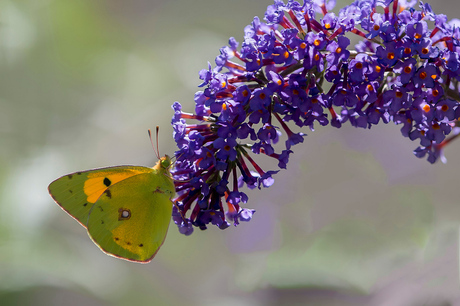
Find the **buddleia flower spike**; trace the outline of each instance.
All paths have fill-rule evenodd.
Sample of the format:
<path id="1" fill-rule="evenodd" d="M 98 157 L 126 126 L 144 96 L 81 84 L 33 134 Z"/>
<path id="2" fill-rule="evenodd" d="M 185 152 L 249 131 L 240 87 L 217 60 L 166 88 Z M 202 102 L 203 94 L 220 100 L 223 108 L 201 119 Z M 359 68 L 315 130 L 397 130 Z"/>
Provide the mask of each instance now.
<path id="1" fill-rule="evenodd" d="M 393 123 L 401 126 L 401 135 L 419 143 L 413 153 L 418 157 L 426 157 L 430 163 L 445 159 L 443 153 L 445 146 L 457 137 L 459 128 L 460 31 L 454 20 L 449 23 L 445 15 L 434 13 L 429 4 L 413 1 L 381 1 L 359 0 L 341 9 L 337 15 L 330 11 L 335 1 L 307 0 L 302 2 L 276 0 L 267 9 L 263 21 L 257 17 L 245 28 L 243 41 L 239 43 L 232 37 L 216 58 L 214 69 L 210 64 L 199 73 L 201 90 L 195 93 L 195 113 L 186 113 L 178 102 L 174 102 L 172 124 L 178 149 L 175 154 L 177 158 L 172 174 L 175 180 L 176 196 L 173 218 L 181 233 L 190 235 L 195 227 L 205 230 L 210 223 L 222 229 L 251 219 L 255 210 L 244 208 L 249 200 L 242 186 L 250 189 L 268 187 L 274 183 L 274 174 L 286 168 L 295 145 L 304 142 L 305 132 L 295 132 L 294 128 L 315 130 L 315 126 L 332 126 L 340 129 L 345 123 L 360 128 L 370 129 L 373 125 Z M 262 169 L 253 158 L 260 153 L 274 159 L 273 169 Z M 361 39 L 355 46 L 351 46 L 349 35 Z"/>

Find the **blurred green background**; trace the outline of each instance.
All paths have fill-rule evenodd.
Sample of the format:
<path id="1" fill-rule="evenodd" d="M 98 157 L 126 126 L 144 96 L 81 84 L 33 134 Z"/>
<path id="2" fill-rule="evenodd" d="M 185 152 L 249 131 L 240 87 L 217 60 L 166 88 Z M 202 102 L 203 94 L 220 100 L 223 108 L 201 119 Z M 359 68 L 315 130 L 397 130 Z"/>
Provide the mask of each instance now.
<path id="1" fill-rule="evenodd" d="M 0 0 L 0 305 L 315 305 L 459 305 L 458 235 L 460 208 L 457 192 L 460 142 L 454 143 L 447 148 L 448 163 L 432 165 L 413 156 L 412 151 L 418 144 L 400 136 L 399 127 L 392 125 L 374 127 L 370 130 L 323 128 L 309 134 L 304 143 L 295 147 L 288 169 L 275 176 L 276 183 L 269 189 L 251 192 L 248 207 L 256 209 L 253 221 L 222 231 L 213 227 L 185 238 L 172 223 L 164 246 L 150 264 L 142 265 L 115 259 L 104 254 L 90 241 L 84 229 L 57 206 L 47 194 L 47 185 L 56 178 L 70 172 L 105 166 L 128 164 L 151 166 L 157 161 L 146 132 L 160 124 L 160 153 L 172 154 L 175 150 L 170 123 L 172 102 L 180 101 L 186 111 L 193 111 L 193 97 L 199 83 L 198 72 L 214 59 L 230 36 L 242 41 L 244 27 L 257 15 L 262 17 L 270 0 L 194 1 L 118 0 Z M 457 2 L 439 0 L 432 4 L 436 13 L 445 13 L 450 19 L 460 16 Z M 262 162 L 266 171 L 277 164 Z M 337 8 L 351 2 L 339 1 Z"/>

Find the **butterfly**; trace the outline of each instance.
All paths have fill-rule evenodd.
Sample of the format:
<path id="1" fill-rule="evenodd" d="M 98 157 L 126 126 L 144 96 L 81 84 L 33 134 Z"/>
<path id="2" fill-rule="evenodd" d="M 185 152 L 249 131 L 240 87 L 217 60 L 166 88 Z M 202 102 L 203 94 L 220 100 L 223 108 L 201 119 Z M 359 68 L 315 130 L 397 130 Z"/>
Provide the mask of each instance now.
<path id="1" fill-rule="evenodd" d="M 156 254 L 163 243 L 167 233 L 172 213 L 172 199 L 175 194 L 175 185 L 170 173 L 172 163 L 170 157 L 166 155 L 160 159 L 153 168 L 138 166 L 117 166 L 81 171 L 62 176 L 51 183 L 48 188 L 50 195 L 58 205 L 85 228 L 93 242 L 104 252 L 109 255 L 130 261 L 145 263 L 150 262 Z"/>

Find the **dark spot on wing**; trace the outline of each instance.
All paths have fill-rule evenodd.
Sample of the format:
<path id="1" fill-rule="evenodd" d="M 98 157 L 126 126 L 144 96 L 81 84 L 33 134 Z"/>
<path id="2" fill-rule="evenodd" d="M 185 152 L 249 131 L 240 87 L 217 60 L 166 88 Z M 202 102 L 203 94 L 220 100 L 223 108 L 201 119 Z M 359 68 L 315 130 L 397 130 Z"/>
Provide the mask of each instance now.
<path id="1" fill-rule="evenodd" d="M 130 244 L 132 243 L 127 241 L 126 244 L 128 245 L 132 245 Z"/>
<path id="2" fill-rule="evenodd" d="M 82 205 L 86 207 L 88 203 L 85 203 Z"/>
<path id="3" fill-rule="evenodd" d="M 99 207 L 100 211 L 103 212 L 104 211 L 102 207 L 100 205 Z"/>
<path id="4" fill-rule="evenodd" d="M 73 175 L 71 174 L 70 174 L 66 176 L 70 179 L 72 179 Z"/>
<path id="5" fill-rule="evenodd" d="M 109 199 L 111 199 L 112 195 L 111 197 L 111 193 L 109 189 L 105 190 L 104 192 Z"/>
<path id="6" fill-rule="evenodd" d="M 111 181 L 107 178 L 104 178 L 103 182 L 107 187 L 111 185 Z"/>
<path id="7" fill-rule="evenodd" d="M 72 193 L 73 193 L 73 191 L 69 189 L 69 192 Z"/>
<path id="8" fill-rule="evenodd" d="M 129 209 L 123 208 L 119 208 L 118 212 L 119 212 L 118 220 L 120 221 L 125 220 L 126 220 L 130 219 L 131 215 L 131 211 Z"/>
<path id="9" fill-rule="evenodd" d="M 101 224 L 104 224 L 104 220 L 101 220 Z"/>
<path id="10" fill-rule="evenodd" d="M 143 247 L 143 244 L 139 244 L 139 247 Z"/>
<path id="11" fill-rule="evenodd" d="M 164 191 L 163 191 L 159 188 L 157 188 L 154 192 L 153 190 L 154 195 L 156 193 L 164 193 Z"/>
<path id="12" fill-rule="evenodd" d="M 118 237 L 114 237 L 114 240 L 117 241 L 120 239 Z"/>

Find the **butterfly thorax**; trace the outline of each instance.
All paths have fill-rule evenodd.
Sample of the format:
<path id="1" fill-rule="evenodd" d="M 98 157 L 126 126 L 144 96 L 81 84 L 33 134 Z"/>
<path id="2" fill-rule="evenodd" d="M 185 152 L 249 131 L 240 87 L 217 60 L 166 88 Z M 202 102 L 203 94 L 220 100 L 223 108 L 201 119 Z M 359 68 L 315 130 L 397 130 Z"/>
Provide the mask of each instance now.
<path id="1" fill-rule="evenodd" d="M 160 158 L 160 159 L 153 168 L 154 173 L 159 174 L 158 178 L 160 181 L 160 185 L 162 190 L 167 193 L 172 197 L 174 196 L 175 192 L 175 188 L 174 184 L 173 179 L 171 176 L 170 169 L 172 165 L 172 163 L 171 159 L 168 155 L 164 155 L 166 156 Z"/>

